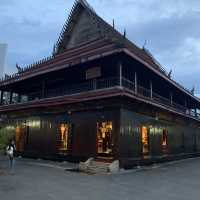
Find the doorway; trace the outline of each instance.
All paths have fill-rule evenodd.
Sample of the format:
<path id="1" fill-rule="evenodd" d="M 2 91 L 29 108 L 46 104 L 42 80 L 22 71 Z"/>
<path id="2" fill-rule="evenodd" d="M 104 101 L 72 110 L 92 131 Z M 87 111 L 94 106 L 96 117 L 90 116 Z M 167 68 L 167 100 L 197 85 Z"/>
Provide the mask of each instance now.
<path id="1" fill-rule="evenodd" d="M 98 122 L 97 125 L 97 152 L 98 156 L 108 157 L 112 157 L 113 153 L 113 144 L 114 146 L 113 137 L 113 123 L 110 121 L 106 121 L 108 122 Z"/>
<path id="2" fill-rule="evenodd" d="M 149 131 L 147 127 L 146 126 L 142 126 L 141 130 L 141 134 L 142 148 L 142 154 L 144 155 L 148 155 L 149 153 Z"/>

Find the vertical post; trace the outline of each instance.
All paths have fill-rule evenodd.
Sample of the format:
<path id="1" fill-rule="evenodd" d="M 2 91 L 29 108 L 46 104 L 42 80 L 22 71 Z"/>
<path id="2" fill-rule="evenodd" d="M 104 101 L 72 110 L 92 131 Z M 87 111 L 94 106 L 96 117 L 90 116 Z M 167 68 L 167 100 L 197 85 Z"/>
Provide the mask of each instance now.
<path id="1" fill-rule="evenodd" d="M 122 69 L 123 71 L 122 67 L 122 63 L 120 61 L 119 66 L 119 72 L 120 84 L 120 88 L 122 85 Z"/>
<path id="2" fill-rule="evenodd" d="M 18 103 L 22 102 L 21 101 L 21 94 L 18 94 L 17 104 Z"/>
<path id="3" fill-rule="evenodd" d="M 97 88 L 97 79 L 93 79 L 93 89 L 96 90 Z"/>
<path id="4" fill-rule="evenodd" d="M 170 100 L 171 106 L 173 103 L 173 94 L 174 93 L 170 92 Z"/>
<path id="5" fill-rule="evenodd" d="M 195 108 L 195 117 L 197 117 L 197 108 Z"/>
<path id="6" fill-rule="evenodd" d="M 152 100 L 153 96 L 153 90 L 152 81 L 150 81 L 150 97 Z"/>
<path id="7" fill-rule="evenodd" d="M 187 111 L 187 102 L 186 99 L 184 103 L 185 109 L 185 113 L 188 114 Z"/>
<path id="8" fill-rule="evenodd" d="M 45 91 L 46 87 L 45 84 L 45 80 L 43 80 L 42 83 L 42 98 L 45 98 Z"/>
<path id="9" fill-rule="evenodd" d="M 4 91 L 2 89 L 1 92 L 0 103 L 2 106 L 3 102 L 3 97 Z"/>
<path id="10" fill-rule="evenodd" d="M 10 93 L 9 104 L 12 104 L 13 93 L 10 89 Z"/>
<path id="11" fill-rule="evenodd" d="M 135 72 L 134 82 L 135 88 L 135 94 L 139 93 L 138 92 L 138 88 L 137 79 L 137 72 Z"/>

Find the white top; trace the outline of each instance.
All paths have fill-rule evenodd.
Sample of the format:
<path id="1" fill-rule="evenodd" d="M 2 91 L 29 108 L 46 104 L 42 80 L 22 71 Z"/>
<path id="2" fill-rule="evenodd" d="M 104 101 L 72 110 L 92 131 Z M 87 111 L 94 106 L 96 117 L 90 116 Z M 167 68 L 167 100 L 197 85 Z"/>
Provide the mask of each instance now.
<path id="1" fill-rule="evenodd" d="M 14 154 L 14 147 L 12 146 L 7 146 L 6 151 L 7 149 L 7 153 L 9 156 L 13 156 Z"/>

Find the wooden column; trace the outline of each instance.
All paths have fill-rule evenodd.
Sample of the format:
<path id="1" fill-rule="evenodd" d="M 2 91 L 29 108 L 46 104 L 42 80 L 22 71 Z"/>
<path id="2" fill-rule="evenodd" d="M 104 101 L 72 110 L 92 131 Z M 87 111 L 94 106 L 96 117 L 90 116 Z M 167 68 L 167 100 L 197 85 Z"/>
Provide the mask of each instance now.
<path id="1" fill-rule="evenodd" d="M 119 83 L 121 88 L 122 84 L 122 80 L 123 76 L 122 78 L 123 74 L 122 75 L 123 71 L 122 63 L 120 61 L 119 66 Z"/>
<path id="2" fill-rule="evenodd" d="M 10 95 L 9 104 L 12 104 L 13 93 L 14 92 L 10 91 Z"/>
<path id="3" fill-rule="evenodd" d="M 187 115 L 187 103 L 186 99 L 184 103 L 185 108 L 185 112 Z"/>
<path id="4" fill-rule="evenodd" d="M 42 82 L 42 98 L 45 98 L 46 88 L 46 84 L 44 79 Z"/>
<path id="5" fill-rule="evenodd" d="M 96 90 L 97 88 L 97 79 L 93 79 L 93 89 Z"/>
<path id="6" fill-rule="evenodd" d="M 171 106 L 173 103 L 173 94 L 174 93 L 170 92 L 170 100 Z"/>
<path id="7" fill-rule="evenodd" d="M 197 117 L 197 108 L 195 108 L 195 117 Z"/>
<path id="8" fill-rule="evenodd" d="M 18 97 L 17 102 L 20 103 L 21 101 L 21 94 L 18 94 Z"/>
<path id="9" fill-rule="evenodd" d="M 138 92 L 138 88 L 137 79 L 137 72 L 135 72 L 134 82 L 135 88 L 135 94 L 139 93 Z"/>
<path id="10" fill-rule="evenodd" d="M 152 100 L 153 96 L 153 90 L 152 81 L 150 81 L 150 97 Z"/>
<path id="11" fill-rule="evenodd" d="M 1 92 L 0 103 L 2 106 L 3 102 L 3 97 L 4 91 L 2 90 Z"/>

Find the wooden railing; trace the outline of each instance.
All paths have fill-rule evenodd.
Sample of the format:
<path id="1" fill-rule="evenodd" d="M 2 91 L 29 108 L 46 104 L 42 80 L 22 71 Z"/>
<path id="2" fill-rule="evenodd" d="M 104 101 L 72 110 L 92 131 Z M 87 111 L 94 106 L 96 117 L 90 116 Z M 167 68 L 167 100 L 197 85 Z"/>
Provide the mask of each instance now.
<path id="1" fill-rule="evenodd" d="M 54 97 L 67 95 L 76 94 L 84 92 L 93 91 L 101 89 L 112 88 L 110 87 L 120 86 L 127 89 L 134 95 L 148 100 L 161 105 L 190 116 L 200 119 L 200 114 L 197 113 L 190 109 L 172 101 L 172 102 L 167 98 L 160 95 L 140 85 L 135 86 L 135 83 L 132 81 L 123 77 L 123 78 L 115 77 L 108 77 L 110 78 L 103 79 L 89 80 L 85 82 L 68 86 L 64 86 L 52 89 L 48 89 L 44 92 L 40 91 L 35 93 L 29 93 L 28 96 L 23 96 L 23 101 L 18 102 L 16 101 L 12 102 L 12 104 L 19 103 L 31 102 L 36 100 L 49 98 Z M 10 104 L 8 103 L 3 103 L 6 104 Z"/>

